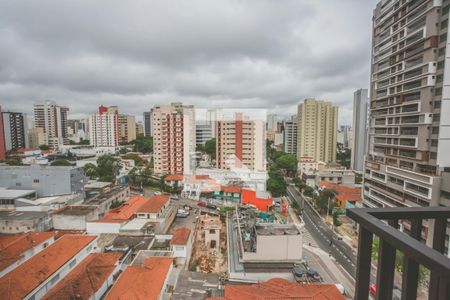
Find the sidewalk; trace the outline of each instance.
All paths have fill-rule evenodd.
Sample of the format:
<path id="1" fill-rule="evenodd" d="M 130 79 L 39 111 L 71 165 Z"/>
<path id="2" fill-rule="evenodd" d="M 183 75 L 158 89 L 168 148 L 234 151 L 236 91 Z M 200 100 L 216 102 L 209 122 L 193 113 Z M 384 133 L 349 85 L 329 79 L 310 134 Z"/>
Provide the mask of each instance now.
<path id="1" fill-rule="evenodd" d="M 307 245 L 303 245 L 304 248 L 317 256 L 318 260 L 321 264 L 322 268 L 326 270 L 328 274 L 335 283 L 339 283 L 343 285 L 346 291 L 346 295 L 353 299 L 355 288 L 355 282 L 353 279 L 343 268 L 336 264 L 335 260 L 327 253 L 319 248 L 313 247 Z"/>

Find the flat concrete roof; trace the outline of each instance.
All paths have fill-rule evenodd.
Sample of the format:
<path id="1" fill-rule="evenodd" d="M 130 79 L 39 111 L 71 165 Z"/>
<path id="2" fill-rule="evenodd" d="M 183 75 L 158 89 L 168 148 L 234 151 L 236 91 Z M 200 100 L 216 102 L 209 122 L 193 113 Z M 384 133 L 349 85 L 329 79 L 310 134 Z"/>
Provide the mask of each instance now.
<path id="1" fill-rule="evenodd" d="M 256 228 L 257 235 L 270 235 L 274 236 L 279 235 L 299 235 L 300 233 L 299 229 L 293 224 L 282 224 L 284 225 L 276 224 L 266 224 L 264 225 L 258 225 L 254 228 Z"/>
<path id="2" fill-rule="evenodd" d="M 46 216 L 49 214 L 46 212 L 37 212 L 25 211 L 27 212 L 21 211 L 0 211 L 0 219 L 3 220 L 32 220 L 37 218 L 41 218 Z"/>
<path id="3" fill-rule="evenodd" d="M 23 198 L 33 194 L 37 192 L 34 190 L 21 190 L 9 189 L 1 187 L 0 188 L 0 199 L 12 199 Z"/>
<path id="4" fill-rule="evenodd" d="M 86 190 L 87 189 L 100 189 L 108 186 L 113 184 L 110 182 L 94 181 L 90 181 L 84 186 Z"/>
<path id="5" fill-rule="evenodd" d="M 92 212 L 97 208 L 93 206 L 67 206 L 55 212 L 54 214 L 61 215 L 70 215 L 75 216 L 80 215 L 84 215 L 88 214 Z"/>

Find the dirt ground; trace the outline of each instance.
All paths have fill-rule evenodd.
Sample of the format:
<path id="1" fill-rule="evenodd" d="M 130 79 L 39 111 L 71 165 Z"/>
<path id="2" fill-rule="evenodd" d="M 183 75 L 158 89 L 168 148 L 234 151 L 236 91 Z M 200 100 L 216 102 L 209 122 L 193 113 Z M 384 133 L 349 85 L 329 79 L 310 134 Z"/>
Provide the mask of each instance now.
<path id="1" fill-rule="evenodd" d="M 204 228 L 201 221 L 208 215 L 201 215 L 196 226 L 195 237 L 195 241 L 193 247 L 192 257 L 190 263 L 189 270 L 207 273 L 214 273 L 219 274 L 227 272 L 227 248 L 226 227 L 224 222 L 221 222 L 220 237 L 219 248 L 210 248 L 210 245 L 206 245 L 205 240 Z"/>

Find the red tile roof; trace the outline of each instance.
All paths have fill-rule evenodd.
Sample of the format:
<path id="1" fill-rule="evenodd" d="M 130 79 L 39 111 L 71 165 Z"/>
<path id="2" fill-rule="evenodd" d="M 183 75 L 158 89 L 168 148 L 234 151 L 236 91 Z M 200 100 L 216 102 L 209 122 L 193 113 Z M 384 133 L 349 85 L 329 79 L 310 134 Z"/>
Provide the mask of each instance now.
<path id="1" fill-rule="evenodd" d="M 336 197 L 338 200 L 345 201 L 350 201 L 352 202 L 361 200 L 361 188 L 357 188 L 349 187 L 344 185 L 328 182 L 326 182 L 322 181 L 321 183 L 320 181 L 320 186 L 330 189 L 335 190 L 337 193 Z"/>
<path id="2" fill-rule="evenodd" d="M 171 245 L 186 245 L 188 241 L 191 231 L 190 229 L 186 228 L 180 228 L 176 230 L 171 240 Z"/>
<path id="3" fill-rule="evenodd" d="M 142 266 L 138 266 L 134 265 L 130 266 L 121 274 L 112 288 L 106 296 L 104 300 L 125 300 L 158 299 L 169 271 L 173 263 L 173 258 L 167 257 L 151 257 L 146 260 Z"/>
<path id="4" fill-rule="evenodd" d="M 231 285 L 225 286 L 224 294 L 224 298 L 216 298 L 223 300 L 243 300 L 250 299 L 261 300 L 268 299 L 272 300 L 281 299 L 294 299 L 298 300 L 302 299 L 317 300 L 343 300 L 344 298 L 339 292 L 335 285 L 331 284 L 317 284 L 303 285 L 280 278 L 275 278 L 262 283 L 250 285 Z"/>
<path id="5" fill-rule="evenodd" d="M 80 230 L 55 230 L 53 231 L 55 235 L 55 239 L 58 239 L 67 234 L 77 235 L 83 235 L 84 233 L 84 231 Z"/>
<path id="6" fill-rule="evenodd" d="M 160 212 L 162 208 L 170 199 L 170 195 L 169 194 L 166 194 L 162 195 L 155 195 L 147 199 L 139 208 L 136 212 L 143 213 L 156 213 Z"/>
<path id="7" fill-rule="evenodd" d="M 124 253 L 117 252 L 110 252 L 108 253 L 93 253 L 89 255 L 74 269 L 61 281 L 48 292 L 43 299 L 45 300 L 56 299 L 90 299 L 103 285 L 114 270 L 118 261 Z"/>
<path id="8" fill-rule="evenodd" d="M 172 174 L 167 176 L 163 179 L 166 181 L 182 181 L 184 177 L 183 175 L 177 174 Z"/>
<path id="9" fill-rule="evenodd" d="M 30 232 L 26 233 L 17 235 L 0 235 L 0 271 L 5 269 L 14 263 L 22 258 L 22 254 L 28 250 L 33 248 L 43 243 L 56 235 L 52 232 Z"/>
<path id="10" fill-rule="evenodd" d="M 97 221 L 100 222 L 119 222 L 126 221 L 132 218 L 137 211 L 142 205 L 148 201 L 148 198 L 141 196 L 134 195 L 136 196 L 131 196 L 128 200 L 119 207 L 109 210 L 105 217 Z"/>
<path id="11" fill-rule="evenodd" d="M 241 193 L 242 189 L 240 186 L 224 185 L 222 185 L 221 188 L 222 191 L 229 193 Z"/>
<path id="12" fill-rule="evenodd" d="M 89 244 L 97 238 L 95 236 L 65 235 L 59 239 L 45 249 L 38 253 L 4 276 L 0 280 L 0 294 L 9 300 L 22 299 L 31 292 L 65 264 L 74 256 Z"/>

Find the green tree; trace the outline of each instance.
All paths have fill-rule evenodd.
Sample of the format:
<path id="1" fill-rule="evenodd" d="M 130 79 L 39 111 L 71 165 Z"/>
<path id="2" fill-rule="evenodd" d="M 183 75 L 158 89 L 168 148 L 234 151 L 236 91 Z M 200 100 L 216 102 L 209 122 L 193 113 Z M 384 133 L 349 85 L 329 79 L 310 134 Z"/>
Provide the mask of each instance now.
<path id="1" fill-rule="evenodd" d="M 19 166 L 23 165 L 23 164 L 19 158 L 9 158 L 5 160 L 5 162 L 7 165 L 14 166 Z"/>
<path id="2" fill-rule="evenodd" d="M 319 195 L 315 197 L 315 202 L 316 206 L 320 212 L 322 212 L 326 211 L 328 204 L 328 202 L 327 198 L 321 195 Z"/>
<path id="3" fill-rule="evenodd" d="M 311 198 L 311 196 L 312 198 L 314 194 L 314 190 L 313 188 L 309 186 L 305 186 L 303 190 L 303 195 Z"/>
<path id="4" fill-rule="evenodd" d="M 333 224 L 336 228 L 337 227 L 341 226 L 342 223 L 341 222 L 339 219 L 339 216 L 336 211 L 333 214 Z"/>
<path id="5" fill-rule="evenodd" d="M 204 148 L 205 153 L 209 155 L 212 158 L 210 159 L 215 159 L 216 157 L 216 139 L 214 138 L 207 141 L 206 142 Z"/>
<path id="6" fill-rule="evenodd" d="M 89 145 L 90 143 L 91 142 L 87 139 L 81 139 L 79 143 L 79 145 Z"/>
<path id="7" fill-rule="evenodd" d="M 124 201 L 119 200 L 115 200 L 111 203 L 110 208 L 111 209 L 113 209 L 121 206 L 124 202 Z"/>
<path id="8" fill-rule="evenodd" d="M 94 164 L 90 163 L 88 163 L 83 167 L 86 175 L 87 176 L 91 179 L 96 179 L 97 177 L 97 168 Z"/>
<path id="9" fill-rule="evenodd" d="M 290 176 L 295 176 L 297 172 L 297 159 L 294 155 L 288 154 L 283 154 L 283 152 L 279 152 L 282 153 L 275 161 L 276 165 L 281 169 L 285 170 L 287 175 Z"/>
<path id="10" fill-rule="evenodd" d="M 96 173 L 100 181 L 111 182 L 115 182 L 116 178 L 116 177 L 119 173 L 120 167 L 117 159 L 116 159 L 111 155 L 101 155 L 97 160 L 97 169 Z"/>
<path id="11" fill-rule="evenodd" d="M 355 184 L 361 184 L 362 182 L 362 174 L 360 174 L 356 173 L 355 176 Z"/>
<path id="12" fill-rule="evenodd" d="M 134 145 L 134 151 L 137 152 L 149 153 L 153 152 L 153 138 L 151 137 L 146 137 L 142 134 L 138 134 L 140 135 L 137 135 L 136 139 L 130 142 Z"/>
<path id="13" fill-rule="evenodd" d="M 205 152 L 205 148 L 203 144 L 200 144 L 196 145 L 196 151 L 199 152 L 203 153 Z"/>
<path id="14" fill-rule="evenodd" d="M 51 163 L 51 166 L 72 166 L 72 165 L 68 160 L 60 159 L 58 160 L 56 160 Z"/>
<path id="15" fill-rule="evenodd" d="M 129 153 L 122 156 L 123 160 L 124 159 L 134 160 L 136 166 L 140 166 L 144 165 L 144 161 L 138 154 L 134 153 Z"/>
<path id="16" fill-rule="evenodd" d="M 267 181 L 267 191 L 268 189 L 271 193 L 273 197 L 278 197 L 286 195 L 286 190 L 287 186 L 284 180 L 283 179 L 275 178 L 269 178 Z"/>
<path id="17" fill-rule="evenodd" d="M 39 146 L 39 149 L 42 150 L 49 150 L 50 149 L 49 145 L 43 144 Z"/>

